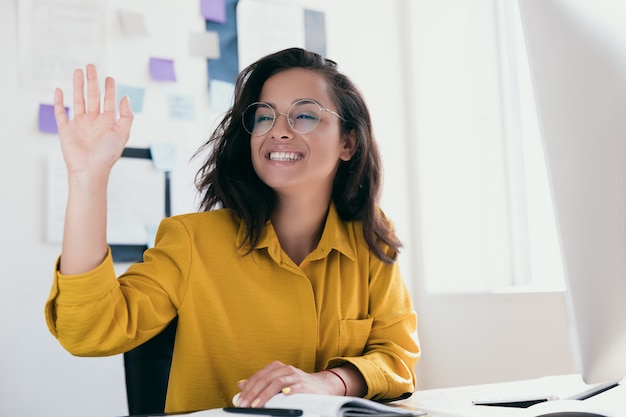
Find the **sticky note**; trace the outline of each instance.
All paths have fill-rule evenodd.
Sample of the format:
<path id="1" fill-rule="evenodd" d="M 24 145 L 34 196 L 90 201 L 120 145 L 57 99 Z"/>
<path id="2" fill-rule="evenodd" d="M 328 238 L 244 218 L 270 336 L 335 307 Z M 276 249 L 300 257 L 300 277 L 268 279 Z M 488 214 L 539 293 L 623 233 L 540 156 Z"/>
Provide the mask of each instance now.
<path id="1" fill-rule="evenodd" d="M 179 120 L 193 120 L 195 117 L 194 106 L 194 97 L 190 96 L 175 94 L 169 94 L 168 99 L 169 111 L 170 119 Z"/>
<path id="2" fill-rule="evenodd" d="M 165 172 L 174 170 L 177 160 L 177 145 L 173 142 L 158 141 L 160 142 L 153 142 L 150 147 L 151 157 L 154 165 L 157 170 Z"/>
<path id="3" fill-rule="evenodd" d="M 205 32 L 191 32 L 189 38 L 189 44 L 190 54 L 193 56 L 198 56 L 209 59 L 220 59 L 219 33 L 211 31 L 207 31 Z"/>
<path id="4" fill-rule="evenodd" d="M 144 98 L 145 92 L 145 88 L 141 87 L 135 87 L 119 84 L 117 86 L 117 96 L 118 100 L 125 96 L 128 96 L 130 100 L 131 110 L 135 113 L 141 113 L 143 109 Z"/>
<path id="5" fill-rule="evenodd" d="M 201 0 L 201 15 L 207 20 L 222 23 L 226 22 L 226 13 L 225 0 Z"/>
<path id="6" fill-rule="evenodd" d="M 144 36 L 148 35 L 148 31 L 143 13 L 133 11 L 125 10 L 119 10 L 118 15 L 119 15 L 122 32 L 127 36 Z"/>
<path id="7" fill-rule="evenodd" d="M 210 100 L 209 104 L 212 109 L 218 111 L 225 111 L 229 109 L 233 101 L 235 85 L 227 81 L 215 80 L 209 80 L 209 94 Z"/>
<path id="8" fill-rule="evenodd" d="M 174 66 L 174 61 L 170 59 L 158 58 L 151 57 L 149 63 L 149 69 L 151 77 L 155 80 L 160 81 L 176 81 L 176 78 Z"/>
<path id="9" fill-rule="evenodd" d="M 158 229 L 158 224 L 147 224 L 145 225 L 146 229 L 146 232 L 147 240 L 146 244 L 148 248 L 150 248 L 154 247 L 155 239 L 156 241 L 156 236 Z"/>
<path id="10" fill-rule="evenodd" d="M 305 48 L 311 51 L 316 52 L 322 56 L 326 56 L 326 45 L 327 47 L 326 33 L 325 16 L 323 12 L 313 10 L 305 9 L 304 14 L 305 19 L 304 23 L 305 29 Z"/>
<path id="11" fill-rule="evenodd" d="M 38 123 L 39 131 L 47 133 L 58 133 L 57 125 L 54 114 L 54 106 L 49 104 L 40 104 L 39 108 Z M 65 106 L 66 115 L 70 114 L 69 113 L 69 108 Z"/>

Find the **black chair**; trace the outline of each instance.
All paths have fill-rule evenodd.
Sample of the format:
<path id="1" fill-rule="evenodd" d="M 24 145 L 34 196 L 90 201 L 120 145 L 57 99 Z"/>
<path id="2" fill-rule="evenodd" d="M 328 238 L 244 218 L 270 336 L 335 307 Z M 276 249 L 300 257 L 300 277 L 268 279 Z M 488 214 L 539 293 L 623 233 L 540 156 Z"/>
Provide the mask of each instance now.
<path id="1" fill-rule="evenodd" d="M 176 317 L 161 333 L 131 351 L 124 353 L 124 364 L 128 407 L 130 415 L 164 414 L 165 401 L 178 319 Z"/>

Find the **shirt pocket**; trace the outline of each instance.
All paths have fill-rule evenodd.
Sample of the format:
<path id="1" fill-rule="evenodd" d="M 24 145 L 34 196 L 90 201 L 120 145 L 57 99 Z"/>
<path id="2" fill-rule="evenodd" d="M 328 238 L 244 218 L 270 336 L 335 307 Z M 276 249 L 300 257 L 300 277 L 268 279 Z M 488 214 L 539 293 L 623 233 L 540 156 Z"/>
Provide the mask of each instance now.
<path id="1" fill-rule="evenodd" d="M 373 321 L 372 317 L 367 319 L 355 319 L 339 320 L 339 338 L 338 355 L 346 357 L 362 355 L 369 337 Z"/>

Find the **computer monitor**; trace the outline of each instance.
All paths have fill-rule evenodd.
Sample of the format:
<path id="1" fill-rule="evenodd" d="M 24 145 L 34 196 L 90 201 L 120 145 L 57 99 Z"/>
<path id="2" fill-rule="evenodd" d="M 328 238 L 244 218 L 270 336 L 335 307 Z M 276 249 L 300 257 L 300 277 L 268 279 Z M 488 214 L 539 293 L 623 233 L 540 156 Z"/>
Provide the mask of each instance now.
<path id="1" fill-rule="evenodd" d="M 621 379 L 626 375 L 626 2 L 619 0 L 520 0 L 520 9 L 540 127 L 543 140 L 567 284 L 566 299 L 571 320 L 575 359 L 585 382 L 592 383 Z"/>

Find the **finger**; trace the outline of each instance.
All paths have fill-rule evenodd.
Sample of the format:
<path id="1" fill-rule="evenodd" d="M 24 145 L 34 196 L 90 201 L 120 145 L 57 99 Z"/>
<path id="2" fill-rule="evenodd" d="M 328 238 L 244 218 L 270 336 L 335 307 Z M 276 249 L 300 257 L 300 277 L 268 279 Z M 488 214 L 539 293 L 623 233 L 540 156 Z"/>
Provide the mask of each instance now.
<path id="1" fill-rule="evenodd" d="M 61 89 L 57 88 L 54 95 L 54 113 L 57 125 L 58 126 L 64 124 L 68 122 L 68 120 L 63 101 L 63 93 Z"/>
<path id="2" fill-rule="evenodd" d="M 106 77 L 105 82 L 105 91 L 103 111 L 107 112 L 115 112 L 116 100 L 116 87 L 114 79 L 111 77 Z"/>
<path id="3" fill-rule="evenodd" d="M 262 407 L 272 397 L 282 391 L 284 387 L 289 387 L 297 381 L 297 376 L 293 372 L 293 368 L 280 363 L 273 363 L 251 377 L 245 385 L 241 389 L 239 406 L 246 407 Z"/>
<path id="4" fill-rule="evenodd" d="M 120 134 L 128 140 L 130 133 L 130 131 L 134 117 L 130 105 L 130 101 L 128 97 L 124 97 L 120 102 L 120 117 L 117 124 Z"/>
<path id="5" fill-rule="evenodd" d="M 267 401 L 268 401 L 277 394 L 284 388 L 286 384 L 282 378 L 280 378 L 271 380 L 269 383 L 255 398 L 251 404 L 251 407 L 263 407 Z"/>
<path id="6" fill-rule="evenodd" d="M 238 402 L 236 405 L 240 407 L 255 407 L 262 406 L 261 399 L 258 398 L 261 393 L 266 389 L 269 382 L 266 378 L 260 378 L 258 373 L 254 375 L 243 384 L 239 384 L 240 392 Z"/>
<path id="7" fill-rule="evenodd" d="M 96 66 L 92 64 L 88 64 L 86 69 L 87 77 L 87 111 L 90 113 L 100 113 L 100 91 L 98 83 Z"/>
<path id="8" fill-rule="evenodd" d="M 74 114 L 77 115 L 85 113 L 84 83 L 84 75 L 82 69 L 78 69 L 74 71 L 73 82 L 73 92 L 74 110 Z"/>

